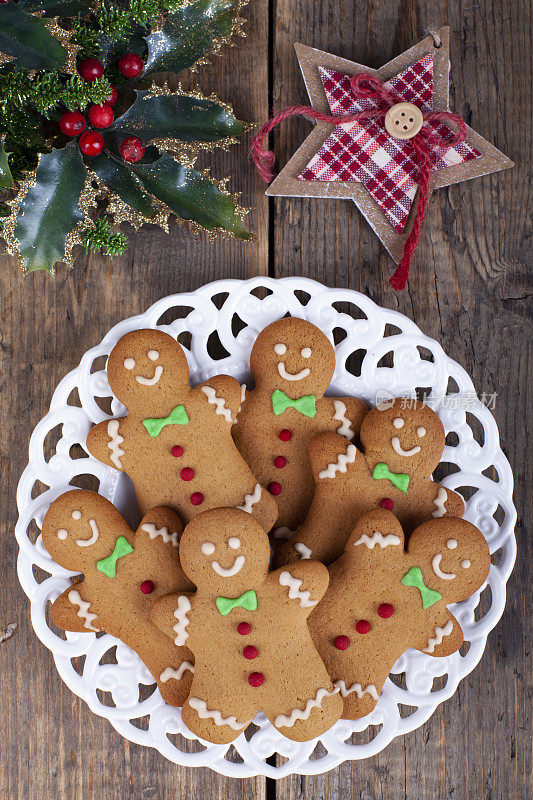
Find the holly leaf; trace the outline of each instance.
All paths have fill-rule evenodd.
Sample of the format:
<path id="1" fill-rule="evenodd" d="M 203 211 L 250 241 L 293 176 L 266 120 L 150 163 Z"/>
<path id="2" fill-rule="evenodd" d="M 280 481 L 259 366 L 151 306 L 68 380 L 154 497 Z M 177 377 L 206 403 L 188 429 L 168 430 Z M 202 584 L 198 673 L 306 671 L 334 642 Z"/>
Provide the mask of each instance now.
<path id="1" fill-rule="evenodd" d="M 125 134 L 138 136 L 145 142 L 160 138 L 172 137 L 185 142 L 214 142 L 241 135 L 244 131 L 244 125 L 219 102 L 177 94 L 149 96 L 149 91 L 136 91 L 136 100 L 124 114 L 118 118 L 108 130 L 115 130 Z"/>
<path id="2" fill-rule="evenodd" d="M 178 217 L 195 223 L 208 230 L 226 230 L 241 239 L 250 239 L 250 235 L 244 228 L 241 218 L 237 215 L 233 199 L 224 193 L 209 179 L 197 171 L 181 164 L 165 152 L 159 159 L 151 163 L 138 162 L 127 166 L 141 183 L 145 190 L 166 204 Z"/>
<path id="3" fill-rule="evenodd" d="M 91 7 L 89 0 L 19 0 L 19 5 L 23 7 L 25 11 L 32 12 L 42 11 L 45 17 L 52 17 L 75 16 L 79 13 L 87 13 Z"/>
<path id="4" fill-rule="evenodd" d="M 0 53 L 15 58 L 19 69 L 56 69 L 64 63 L 67 57 L 67 53 L 58 40 L 47 29 L 43 20 L 25 12 L 19 3 L 9 2 L 2 5 L 0 13 Z"/>
<path id="5" fill-rule="evenodd" d="M 236 18 L 243 4 L 241 0 L 196 0 L 196 2 L 186 6 L 169 15 L 161 30 L 153 32 L 145 38 L 148 45 L 148 55 L 143 77 L 156 72 L 167 71 L 178 73 L 191 66 L 200 58 L 219 49 L 221 43 L 229 39 L 234 31 Z"/>
<path id="6" fill-rule="evenodd" d="M 147 217 L 154 217 L 157 212 L 153 206 L 150 198 L 142 188 L 138 180 L 134 177 L 127 163 L 104 152 L 98 156 L 91 158 L 89 166 L 106 186 L 122 200 L 134 209 Z"/>
<path id="7" fill-rule="evenodd" d="M 84 186 L 86 171 L 77 142 L 72 141 L 63 148 L 40 156 L 35 176 L 35 184 L 27 192 L 19 209 L 14 234 L 18 241 L 25 269 L 32 271 L 41 269 L 51 271 L 55 263 L 64 257 L 65 251 L 66 237 L 83 217 L 79 204 L 80 195 Z"/>
<path id="8" fill-rule="evenodd" d="M 8 159 L 9 157 L 9 153 L 7 153 L 2 145 L 0 145 L 0 188 L 9 188 L 13 186 L 14 182 L 12 174 L 10 168 Z"/>

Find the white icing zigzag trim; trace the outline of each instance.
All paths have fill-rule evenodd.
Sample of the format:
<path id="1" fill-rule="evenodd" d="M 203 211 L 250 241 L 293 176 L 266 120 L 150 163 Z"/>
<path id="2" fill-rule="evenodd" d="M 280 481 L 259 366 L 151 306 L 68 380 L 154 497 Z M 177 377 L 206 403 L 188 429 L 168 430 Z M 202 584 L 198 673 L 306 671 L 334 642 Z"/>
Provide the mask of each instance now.
<path id="1" fill-rule="evenodd" d="M 377 543 L 382 549 L 388 546 L 401 544 L 401 540 L 398 536 L 391 534 L 384 536 L 379 531 L 375 531 L 370 538 L 367 534 L 363 534 L 358 540 L 354 542 L 354 546 L 362 544 L 366 545 L 366 547 L 373 550 Z"/>
<path id="2" fill-rule="evenodd" d="M 307 608 L 315 606 L 318 602 L 318 600 L 310 600 L 310 591 L 300 589 L 302 581 L 292 576 L 290 572 L 286 570 L 280 573 L 279 580 L 280 585 L 289 587 L 289 599 L 297 599 L 301 608 Z"/>
<path id="3" fill-rule="evenodd" d="M 315 708 L 321 708 L 323 699 L 327 696 L 335 695 L 339 690 L 338 686 L 332 691 L 322 688 L 318 690 L 315 697 L 307 701 L 306 706 L 304 710 L 298 709 L 294 709 L 289 716 L 281 714 L 276 717 L 273 724 L 277 727 L 292 727 L 299 720 L 306 720 L 310 717 L 311 711 Z"/>
<path id="4" fill-rule="evenodd" d="M 170 666 L 166 667 L 164 671 L 160 674 L 160 682 L 165 683 L 171 679 L 180 680 L 183 676 L 183 675 L 187 670 L 194 674 L 194 665 L 187 661 L 184 661 L 177 670 Z"/>
<path id="5" fill-rule="evenodd" d="M 438 494 L 433 502 L 436 507 L 436 510 L 432 512 L 432 517 L 436 518 L 440 518 L 446 514 L 445 504 L 448 498 L 447 492 L 443 487 L 439 487 Z"/>
<path id="6" fill-rule="evenodd" d="M 334 406 L 335 410 L 334 419 L 342 423 L 338 428 L 336 432 L 351 441 L 354 437 L 354 433 L 351 429 L 351 421 L 345 416 L 346 412 L 346 405 L 341 400 L 335 399 L 334 402 Z"/>
<path id="7" fill-rule="evenodd" d="M 185 595 L 181 595 L 178 599 L 178 606 L 174 612 L 174 615 L 178 621 L 173 627 L 176 634 L 175 641 L 176 646 L 183 646 L 186 641 L 189 637 L 189 633 L 186 629 L 190 621 L 187 614 L 191 609 L 191 604 L 189 600 Z"/>
<path id="8" fill-rule="evenodd" d="M 69 593 L 68 598 L 71 603 L 79 607 L 77 614 L 78 617 L 85 619 L 84 627 L 92 631 L 99 632 L 99 629 L 93 626 L 93 621 L 97 618 L 97 614 L 91 613 L 89 612 L 90 602 L 83 600 L 77 590 L 71 590 Z"/>
<path id="9" fill-rule="evenodd" d="M 241 506 L 237 506 L 237 508 L 251 514 L 253 509 L 253 505 L 254 505 L 260 501 L 262 489 L 259 483 L 257 483 L 254 490 L 253 494 L 249 494 L 245 495 L 245 503 Z"/>
<path id="10" fill-rule="evenodd" d="M 450 635 L 453 629 L 453 621 L 449 620 L 443 627 L 436 626 L 435 631 L 435 638 L 430 637 L 428 641 L 428 646 L 422 651 L 430 654 L 434 652 L 436 646 L 441 644 L 444 637 Z"/>
<path id="11" fill-rule="evenodd" d="M 217 396 L 215 391 L 212 387 L 206 386 L 202 386 L 201 391 L 207 396 L 209 404 L 214 404 L 216 407 L 216 414 L 224 416 L 225 420 L 231 424 L 233 421 L 231 411 L 225 406 L 225 399 Z"/>
<path id="12" fill-rule="evenodd" d="M 356 693 L 358 698 L 361 700 L 364 694 L 368 694 L 377 702 L 379 698 L 375 685 L 371 684 L 368 685 L 363 689 L 360 683 L 354 683 L 347 689 L 344 680 L 339 680 L 334 682 L 335 687 L 340 691 L 342 697 L 345 698 L 350 694 L 354 692 Z"/>
<path id="13" fill-rule="evenodd" d="M 141 526 L 141 529 L 149 534 L 150 539 L 153 539 L 161 535 L 165 544 L 171 542 L 174 547 L 178 547 L 178 532 L 169 533 L 168 528 L 165 526 L 159 529 L 152 523 L 146 523 Z"/>
<path id="14" fill-rule="evenodd" d="M 205 719 L 212 718 L 217 726 L 226 725 L 236 731 L 244 729 L 252 721 L 250 720 L 243 723 L 238 723 L 236 717 L 232 716 L 224 718 L 219 710 L 209 710 L 205 701 L 195 697 L 189 697 L 188 701 L 190 706 L 196 710 L 200 719 Z"/>
<path id="15" fill-rule="evenodd" d="M 357 452 L 357 448 L 353 444 L 349 444 L 346 454 L 341 453 L 338 457 L 338 461 L 335 463 L 330 463 L 327 468 L 327 469 L 320 471 L 318 475 L 319 479 L 328 478 L 334 478 L 337 472 L 346 473 L 347 469 L 347 464 L 352 464 L 355 460 Z"/>
<path id="16" fill-rule="evenodd" d="M 294 545 L 294 549 L 300 554 L 302 560 L 311 558 L 311 553 L 312 553 L 311 549 L 304 544 L 300 542 L 296 542 Z"/>
<path id="17" fill-rule="evenodd" d="M 120 423 L 119 420 L 110 420 L 107 427 L 107 431 L 110 441 L 106 444 L 111 451 L 110 459 L 118 469 L 122 469 L 121 457 L 126 453 L 120 446 L 124 439 L 118 432 Z"/>

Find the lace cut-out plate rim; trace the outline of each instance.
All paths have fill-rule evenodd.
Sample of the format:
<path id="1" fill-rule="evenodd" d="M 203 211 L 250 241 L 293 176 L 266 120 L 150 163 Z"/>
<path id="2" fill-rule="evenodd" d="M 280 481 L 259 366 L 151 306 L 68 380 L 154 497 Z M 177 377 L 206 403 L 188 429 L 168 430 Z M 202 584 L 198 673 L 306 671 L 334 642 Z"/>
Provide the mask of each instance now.
<path id="1" fill-rule="evenodd" d="M 505 608 L 505 587 L 516 557 L 512 471 L 501 449 L 496 423 L 488 408 L 477 397 L 471 378 L 437 343 L 399 312 L 379 307 L 367 297 L 353 290 L 328 288 L 307 278 L 274 279 L 261 276 L 247 280 L 220 280 L 191 292 L 169 296 L 154 303 L 146 312 L 118 323 L 106 335 L 56 387 L 49 411 L 32 432 L 28 464 L 20 480 L 17 493 L 19 517 L 15 532 L 19 544 L 18 571 L 21 584 L 30 601 L 32 623 L 38 637 L 52 651 L 58 671 L 67 686 L 129 741 L 153 747 L 175 764 L 205 766 L 230 777 L 264 776 L 280 778 L 292 773 L 315 774 L 326 772 L 346 760 L 366 758 L 381 751 L 395 737 L 420 727 L 481 659 L 489 631 L 495 626 Z M 47 624 L 46 605 L 68 586 L 71 574 L 53 562 L 41 542 L 40 529 L 45 512 L 53 500 L 86 475 L 98 483 L 98 491 L 116 504 L 132 524 L 132 487 L 125 475 L 79 454 L 91 424 L 109 418 L 101 401 L 111 398 L 111 416 L 121 415 L 125 408 L 111 395 L 103 362 L 120 336 L 139 327 L 158 327 L 172 334 L 185 346 L 193 384 L 225 371 L 243 382 L 249 379 L 249 351 L 258 332 L 271 322 L 287 314 L 304 317 L 322 329 L 335 344 L 337 363 L 329 394 L 353 394 L 373 403 L 394 396 L 412 397 L 424 391 L 450 436 L 442 458 L 452 471 L 440 482 L 466 495 L 466 517 L 483 531 L 494 558 L 486 585 L 465 602 L 450 607 L 463 627 L 467 649 L 441 659 L 410 650 L 400 656 L 391 673 L 402 678 L 387 681 L 375 711 L 360 721 L 341 720 L 317 740 L 297 744 L 280 735 L 260 713 L 254 721 L 256 727 L 242 734 L 231 747 L 200 742 L 184 727 L 179 710 L 164 705 L 157 689 L 146 697 L 153 679 L 133 651 L 109 635 L 67 633 L 64 638 Z M 442 687 L 435 689 L 435 678 L 441 678 Z M 276 752 L 276 763 L 267 763 Z"/>

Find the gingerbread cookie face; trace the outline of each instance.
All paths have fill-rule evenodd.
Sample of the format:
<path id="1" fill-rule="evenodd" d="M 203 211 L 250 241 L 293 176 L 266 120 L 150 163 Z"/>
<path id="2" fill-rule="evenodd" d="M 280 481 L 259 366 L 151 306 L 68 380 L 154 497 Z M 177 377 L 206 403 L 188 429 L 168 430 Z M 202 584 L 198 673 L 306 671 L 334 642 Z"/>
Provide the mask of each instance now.
<path id="1" fill-rule="evenodd" d="M 463 636 L 459 624 L 447 608 L 448 603 L 463 601 L 483 585 L 490 567 L 490 554 L 484 537 L 474 526 L 464 520 L 451 518 L 433 519 L 424 523 L 413 532 L 406 553 L 402 527 L 394 515 L 383 509 L 376 509 L 363 515 L 349 538 L 343 555 L 330 566 L 330 584 L 322 602 L 312 612 L 309 622 L 313 639 L 344 702 L 343 717 L 353 719 L 364 716 L 374 708 L 390 670 L 400 655 L 411 646 L 431 656 L 446 656 L 461 647 Z"/>
<path id="2" fill-rule="evenodd" d="M 178 552 L 181 524 L 175 513 L 165 508 L 153 508 L 143 519 L 136 533 L 131 530 L 116 508 L 107 500 L 94 492 L 74 490 L 64 494 L 52 503 L 43 521 L 43 543 L 54 559 L 63 567 L 85 575 L 64 592 L 52 605 L 52 620 L 61 628 L 80 632 L 105 631 L 119 638 L 138 653 L 156 680 L 164 700 L 173 705 L 182 705 L 188 693 L 194 668 L 192 653 L 185 648 L 175 648 L 150 620 L 150 612 L 154 603 L 168 592 L 192 587 L 179 565 Z"/>
<path id="3" fill-rule="evenodd" d="M 413 401 L 406 401 L 399 399 L 390 404 L 377 405 L 367 416 L 361 427 L 360 438 L 368 464 L 373 470 L 377 463 L 384 463 L 390 471 L 396 474 L 408 473 L 410 477 L 430 475 L 436 468 L 442 455 L 445 443 L 445 433 L 439 418 L 429 406 Z"/>
<path id="4" fill-rule="evenodd" d="M 195 671 L 189 697 L 181 713 L 186 726 L 200 737 L 216 743 L 230 742 L 238 736 L 261 709 L 284 736 L 300 741 L 312 738 L 327 730 L 340 716 L 342 704 L 338 691 L 332 684 L 308 632 L 307 618 L 326 590 L 328 579 L 327 569 L 319 563 L 307 561 L 288 570 L 268 572 L 269 550 L 268 537 L 254 518 L 239 510 L 221 508 L 202 513 L 187 526 L 180 545 L 180 558 L 185 572 L 196 584 L 197 592 L 175 593 L 159 600 L 152 609 L 152 619 L 176 645 L 189 647 L 195 657 Z"/>
<path id="5" fill-rule="evenodd" d="M 121 338 L 111 353 L 107 365 L 107 372 L 110 385 L 115 395 L 131 412 L 142 411 L 146 408 L 153 409 L 154 415 L 164 412 L 168 405 L 169 398 L 182 395 L 189 389 L 189 372 L 186 357 L 181 347 L 167 334 L 158 330 L 143 329 L 126 334 Z"/>
<path id="6" fill-rule="evenodd" d="M 196 388 L 190 388 L 187 360 L 181 346 L 169 335 L 157 330 L 138 330 L 125 335 L 111 352 L 108 363 L 108 376 L 112 391 L 128 408 L 128 416 L 101 423 L 88 432 L 87 447 L 90 453 L 104 463 L 126 472 L 133 481 L 141 513 L 160 505 L 173 508 L 185 522 L 205 509 L 233 504 L 256 516 L 268 531 L 278 517 L 276 501 L 260 484 L 232 441 L 231 429 L 241 402 L 241 389 L 236 380 L 228 376 L 218 375 Z"/>
<path id="7" fill-rule="evenodd" d="M 329 563 L 339 557 L 354 526 L 362 515 L 371 509 L 381 507 L 395 513 L 407 534 L 426 520 L 449 516 L 461 517 L 464 511 L 464 502 L 457 493 L 431 480 L 431 474 L 437 466 L 445 445 L 445 431 L 437 415 L 427 405 L 400 398 L 371 410 L 364 419 L 360 433 L 364 451 L 360 451 L 355 444 L 332 432 L 316 435 L 309 444 L 309 454 L 315 481 L 315 492 L 309 512 L 302 526 L 290 541 L 282 546 L 275 554 L 275 565 L 291 563 L 302 557 L 302 553 Z"/>
<path id="8" fill-rule="evenodd" d="M 328 339 L 317 327 L 304 320 L 296 318 L 284 318 L 270 325 L 260 333 L 251 351 L 250 364 L 256 388 L 246 392 L 233 433 L 235 442 L 261 483 L 276 497 L 279 513 L 276 536 L 290 535 L 303 521 L 312 499 L 313 480 L 306 448 L 312 437 L 320 431 L 337 431 L 350 440 L 357 436 L 363 418 L 367 410 L 362 402 L 354 398 L 336 398 L 324 397 L 335 368 L 335 351 Z"/>
<path id="9" fill-rule="evenodd" d="M 259 334 L 250 354 L 250 366 L 257 388 L 265 387 L 272 392 L 276 390 L 293 394 L 295 389 L 300 396 L 305 395 L 322 396 L 328 387 L 335 369 L 335 356 L 334 351 L 328 339 L 318 328 L 307 321 L 290 317 L 272 323 Z"/>

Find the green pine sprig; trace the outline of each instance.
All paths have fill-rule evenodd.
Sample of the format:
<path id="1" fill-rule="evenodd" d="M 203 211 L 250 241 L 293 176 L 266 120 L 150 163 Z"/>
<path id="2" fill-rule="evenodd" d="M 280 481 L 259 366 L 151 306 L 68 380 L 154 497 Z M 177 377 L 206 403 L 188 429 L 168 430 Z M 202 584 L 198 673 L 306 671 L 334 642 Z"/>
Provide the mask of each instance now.
<path id="1" fill-rule="evenodd" d="M 90 103 L 102 104 L 110 94 L 111 88 L 109 81 L 103 77 L 91 83 L 87 83 L 78 75 L 66 76 L 55 72 L 45 71 L 36 72 L 32 76 L 28 71 L 17 70 L 0 74 L 0 124 L 8 122 L 10 115 L 19 110 L 31 106 L 40 114 L 48 119 L 50 110 L 61 103 L 71 110 L 78 108 L 83 109 Z"/>
<path id="2" fill-rule="evenodd" d="M 86 252 L 98 250 L 105 248 L 104 255 L 112 257 L 122 255 L 127 248 L 128 242 L 127 237 L 120 233 L 113 233 L 110 226 L 109 221 L 105 218 L 99 218 L 94 221 L 94 227 L 86 228 L 82 234 L 82 242 L 86 249 Z"/>

